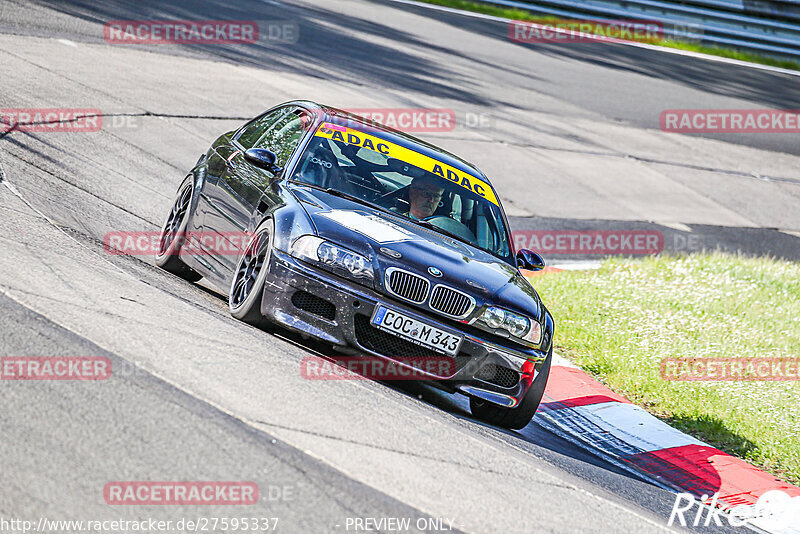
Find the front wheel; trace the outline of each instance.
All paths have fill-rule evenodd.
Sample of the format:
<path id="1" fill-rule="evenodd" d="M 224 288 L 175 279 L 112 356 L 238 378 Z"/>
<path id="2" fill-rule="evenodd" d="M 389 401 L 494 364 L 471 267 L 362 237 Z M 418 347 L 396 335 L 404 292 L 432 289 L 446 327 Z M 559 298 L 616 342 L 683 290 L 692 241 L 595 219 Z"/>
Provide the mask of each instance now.
<path id="1" fill-rule="evenodd" d="M 203 276 L 193 270 L 180 259 L 179 254 L 186 237 L 186 231 L 191 207 L 194 188 L 192 176 L 190 175 L 184 181 L 179 188 L 171 210 L 162 228 L 159 243 L 159 248 L 155 258 L 156 265 L 167 271 L 191 282 L 199 281 Z"/>
<path id="2" fill-rule="evenodd" d="M 238 261 L 229 292 L 229 310 L 232 316 L 249 324 L 262 328 L 267 328 L 269 324 L 261 312 L 261 301 L 270 258 L 273 240 L 274 224 L 272 219 L 267 219 L 259 225 L 245 251 Z"/>
<path id="3" fill-rule="evenodd" d="M 514 408 L 505 408 L 475 397 L 470 397 L 470 407 L 472 415 L 476 418 L 493 425 L 515 430 L 519 430 L 528 425 L 536 413 L 542 398 L 549 375 L 552 357 L 552 347 L 536 378 L 520 404 Z"/>

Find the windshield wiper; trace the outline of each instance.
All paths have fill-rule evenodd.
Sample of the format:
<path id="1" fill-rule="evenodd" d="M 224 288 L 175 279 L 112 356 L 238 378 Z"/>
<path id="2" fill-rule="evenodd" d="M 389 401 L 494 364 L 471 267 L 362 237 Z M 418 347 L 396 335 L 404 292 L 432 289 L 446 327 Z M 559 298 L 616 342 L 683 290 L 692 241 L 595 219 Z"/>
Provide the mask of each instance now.
<path id="1" fill-rule="evenodd" d="M 491 253 L 490 251 L 462 237 L 441 228 L 427 221 L 423 220 L 413 219 L 409 217 L 405 217 L 401 214 L 397 213 L 365 200 L 332 188 L 320 188 L 318 188 L 330 194 L 366 205 L 378 209 L 382 211 L 414 222 L 426 228 L 445 235 L 463 243 L 473 246 Z"/>
<path id="2" fill-rule="evenodd" d="M 426 228 L 448 236 L 458 241 L 479 249 L 501 259 L 506 260 L 491 249 L 485 248 L 469 240 L 435 225 L 426 220 L 420 220 L 410 219 L 418 224 Z"/>
<path id="3" fill-rule="evenodd" d="M 333 188 L 319 188 L 329 194 L 368 206 L 383 212 L 388 213 L 393 215 L 397 215 L 396 213 L 391 211 L 386 208 L 368 201 L 359 197 L 343 192 Z"/>
<path id="4" fill-rule="evenodd" d="M 477 248 L 491 252 L 484 248 L 469 240 L 458 235 L 448 231 L 426 220 L 411 219 L 416 223 L 428 229 L 434 230 L 435 232 L 444 234 L 456 240 Z"/>
<path id="5" fill-rule="evenodd" d="M 332 195 L 352 201 L 381 211 L 387 213 L 397 216 L 398 214 L 387 209 L 379 205 L 370 202 L 361 198 L 338 190 L 333 188 L 326 188 L 313 184 L 293 180 L 294 183 L 315 189 L 325 192 Z"/>

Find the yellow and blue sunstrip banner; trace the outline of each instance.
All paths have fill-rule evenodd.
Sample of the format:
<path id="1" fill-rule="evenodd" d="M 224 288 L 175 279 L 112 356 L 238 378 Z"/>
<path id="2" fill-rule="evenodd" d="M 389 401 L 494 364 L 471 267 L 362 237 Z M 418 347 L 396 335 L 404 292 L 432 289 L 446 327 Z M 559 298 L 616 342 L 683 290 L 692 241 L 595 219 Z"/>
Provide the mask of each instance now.
<path id="1" fill-rule="evenodd" d="M 452 182 L 499 206 L 497 199 L 490 185 L 479 178 L 428 156 L 361 131 L 346 127 L 329 123 L 323 123 L 318 129 L 315 136 L 342 142 L 352 145 L 366 148 L 428 171 Z"/>

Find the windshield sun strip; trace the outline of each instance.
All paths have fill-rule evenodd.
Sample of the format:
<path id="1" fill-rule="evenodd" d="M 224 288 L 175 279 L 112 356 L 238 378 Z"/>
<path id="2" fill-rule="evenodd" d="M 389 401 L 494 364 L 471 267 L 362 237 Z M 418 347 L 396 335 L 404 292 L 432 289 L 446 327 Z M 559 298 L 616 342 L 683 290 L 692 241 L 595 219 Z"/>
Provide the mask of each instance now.
<path id="1" fill-rule="evenodd" d="M 396 159 L 422 169 L 463 188 L 495 205 L 500 205 L 491 186 L 478 177 L 413 150 L 361 131 L 327 122 L 323 122 L 315 132 L 315 136 L 374 151 L 390 158 Z"/>

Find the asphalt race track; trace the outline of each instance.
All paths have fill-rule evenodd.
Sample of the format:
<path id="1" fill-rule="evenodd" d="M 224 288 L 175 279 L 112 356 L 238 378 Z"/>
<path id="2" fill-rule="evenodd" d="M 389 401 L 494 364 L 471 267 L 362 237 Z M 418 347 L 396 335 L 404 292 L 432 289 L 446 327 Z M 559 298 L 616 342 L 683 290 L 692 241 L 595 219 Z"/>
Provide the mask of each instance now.
<path id="1" fill-rule="evenodd" d="M 515 229 L 660 229 L 668 250 L 680 250 L 680 244 L 797 258 L 800 251 L 800 143 L 788 134 L 679 135 L 657 129 L 661 110 L 692 108 L 800 108 L 800 76 L 612 44 L 527 45 L 511 42 L 502 23 L 380 0 L 273 1 L 3 1 L 0 5 L 0 108 L 94 108 L 104 114 L 100 132 L 48 133 L 13 131 L 0 137 L 0 356 L 107 356 L 115 369 L 109 380 L 96 382 L 0 381 L 0 518 L 67 520 L 142 519 L 172 520 L 240 516 L 278 519 L 277 532 L 356 532 L 355 519 L 411 518 L 412 531 L 515 532 L 653 532 L 665 530 L 675 495 L 637 479 L 532 423 L 521 432 L 507 432 L 471 420 L 465 400 L 416 384 L 398 386 L 368 381 L 311 381 L 300 377 L 299 362 L 315 348 L 287 334 L 270 335 L 230 318 L 225 298 L 202 284 L 190 284 L 155 267 L 152 258 L 108 255 L 101 245 L 107 231 L 158 231 L 180 181 L 213 139 L 276 103 L 303 97 L 344 108 L 453 108 L 458 122 L 452 131 L 420 135 L 476 163 L 492 178 Z M 290 22 L 300 29 L 295 43 L 272 41 L 266 33 L 256 44 L 118 45 L 103 41 L 106 20 L 224 19 Z M 105 483 L 128 480 L 257 482 L 262 499 L 254 506 L 110 506 L 102 498 Z"/>

